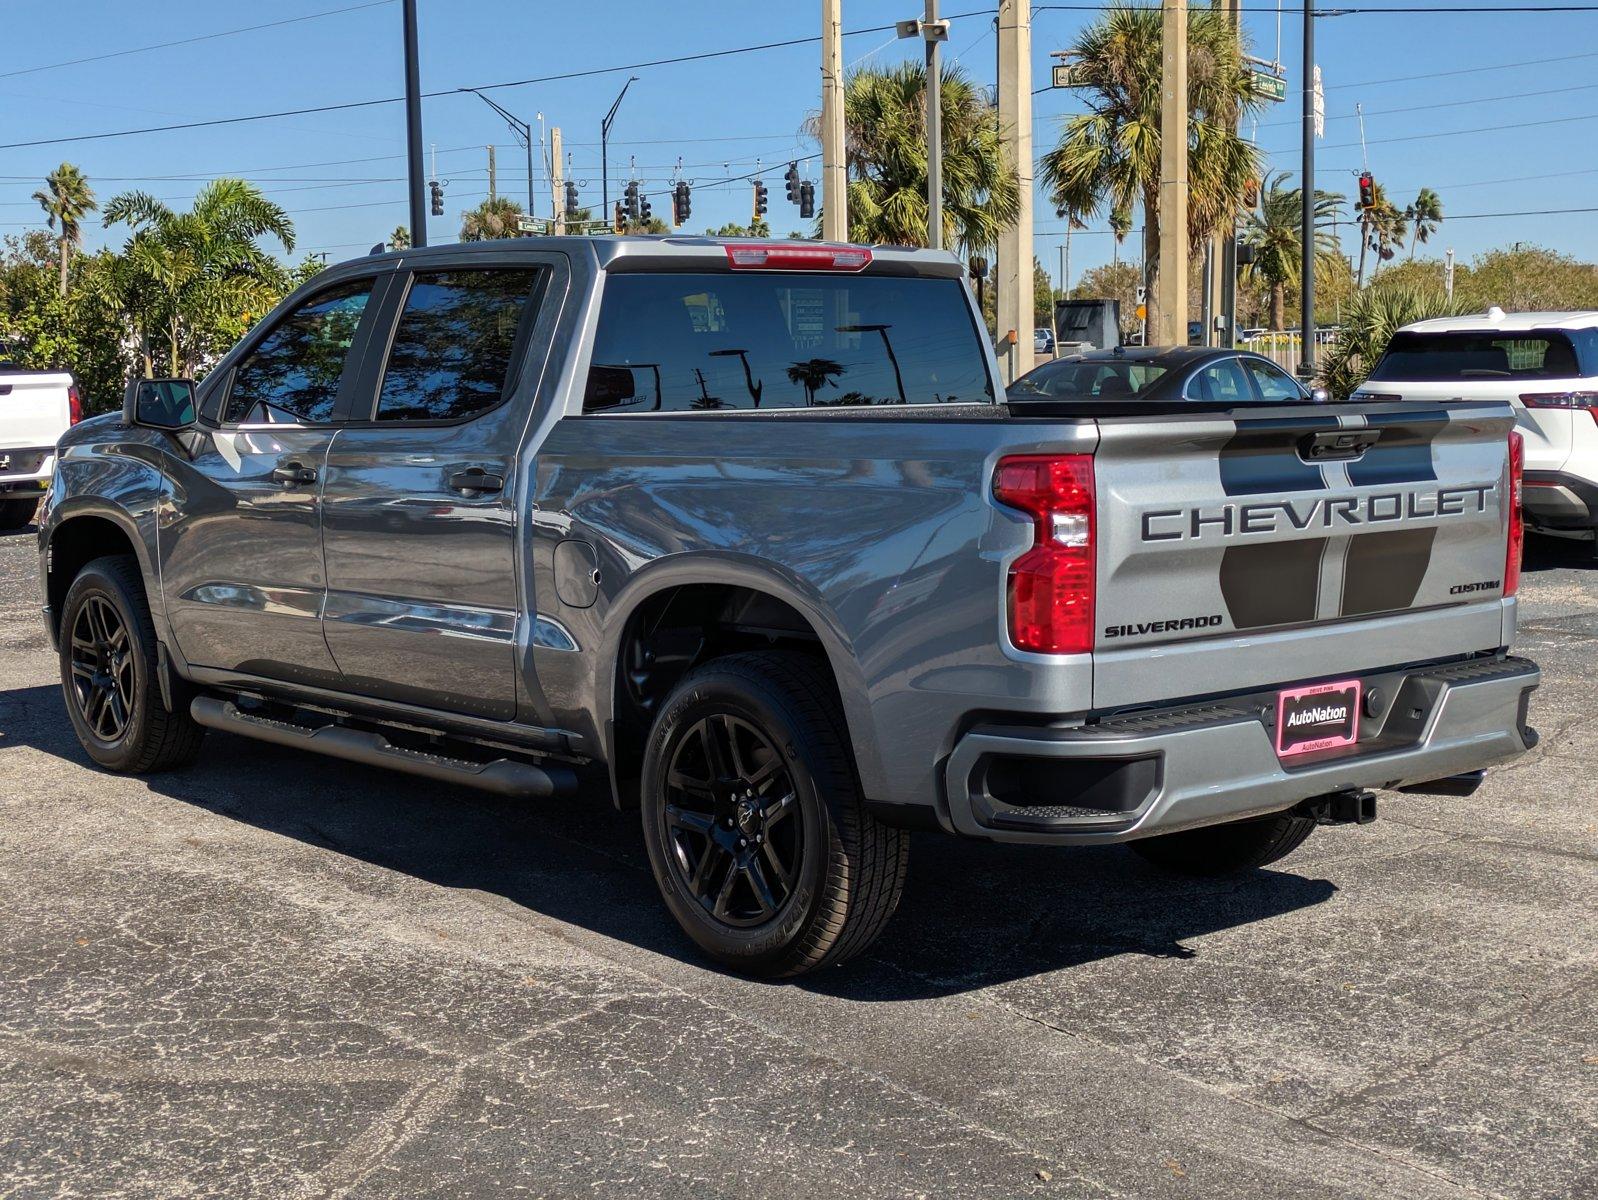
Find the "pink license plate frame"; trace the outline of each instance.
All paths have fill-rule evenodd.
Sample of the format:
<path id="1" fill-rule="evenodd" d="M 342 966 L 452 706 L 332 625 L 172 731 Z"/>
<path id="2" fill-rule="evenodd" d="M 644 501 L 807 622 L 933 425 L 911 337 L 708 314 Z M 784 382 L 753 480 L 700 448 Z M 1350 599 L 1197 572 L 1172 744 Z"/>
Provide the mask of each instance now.
<path id="1" fill-rule="evenodd" d="M 1360 710 L 1362 699 L 1362 682 L 1356 678 L 1280 691 L 1277 698 L 1276 753 L 1284 759 L 1318 751 L 1353 745 L 1358 739 Z M 1337 719 L 1318 714 L 1318 710 L 1329 713 L 1340 708 L 1346 714 Z M 1301 719 L 1290 729 L 1290 723 L 1295 716 Z"/>

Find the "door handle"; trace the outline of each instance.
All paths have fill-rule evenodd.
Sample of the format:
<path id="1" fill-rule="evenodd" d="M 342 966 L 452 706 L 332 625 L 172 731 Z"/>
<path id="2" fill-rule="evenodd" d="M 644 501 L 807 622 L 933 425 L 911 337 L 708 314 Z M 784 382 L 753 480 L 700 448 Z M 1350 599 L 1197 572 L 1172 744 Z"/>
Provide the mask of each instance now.
<path id="1" fill-rule="evenodd" d="M 271 477 L 274 481 L 286 484 L 308 484 L 316 482 L 318 475 L 317 470 L 305 466 L 297 461 L 291 461 L 274 469 L 271 473 Z"/>
<path id="2" fill-rule="evenodd" d="M 449 478 L 449 487 L 456 491 L 486 493 L 502 491 L 505 482 L 502 475 L 491 473 L 480 467 L 474 467 L 452 474 Z"/>

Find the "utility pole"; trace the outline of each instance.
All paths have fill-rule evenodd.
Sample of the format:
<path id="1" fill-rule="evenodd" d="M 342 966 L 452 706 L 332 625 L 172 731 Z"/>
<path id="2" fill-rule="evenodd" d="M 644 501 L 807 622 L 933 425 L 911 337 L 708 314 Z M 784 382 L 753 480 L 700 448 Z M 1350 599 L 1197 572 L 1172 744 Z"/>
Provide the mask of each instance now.
<path id="1" fill-rule="evenodd" d="M 822 0 L 822 61 L 821 65 L 823 182 L 822 236 L 825 241 L 843 242 L 848 240 L 847 185 L 843 82 L 841 0 Z"/>
<path id="2" fill-rule="evenodd" d="M 1186 0 L 1162 0 L 1162 87 L 1160 157 L 1161 168 L 1158 207 L 1160 237 L 1157 287 L 1158 323 L 1152 335 L 1155 344 L 1187 345 L 1188 255 L 1188 145 L 1187 40 L 1188 11 Z"/>
<path id="3" fill-rule="evenodd" d="M 1006 384 L 1030 370 L 1034 362 L 1033 321 L 1034 280 L 1033 263 L 1033 144 L 1030 0 L 1000 0 L 998 7 L 998 110 L 1003 139 L 1019 178 L 1019 215 L 1015 225 L 1000 232 L 997 251 L 996 323 Z"/>
<path id="4" fill-rule="evenodd" d="M 1205 345 L 1229 347 L 1235 346 L 1235 332 L 1233 328 L 1234 305 L 1237 271 L 1237 216 L 1228 212 L 1222 226 L 1212 238 L 1210 254 L 1211 262 L 1211 287 L 1209 293 L 1211 318 L 1207 323 Z M 1240 13 L 1239 0 L 1222 0 L 1222 9 L 1232 36 L 1241 54 Z M 1223 327 L 1215 330 L 1215 317 L 1223 318 Z M 1235 115 L 1232 128 L 1238 127 Z"/>
<path id="5" fill-rule="evenodd" d="M 416 0 L 403 0 L 402 17 L 404 52 L 405 102 L 408 159 L 410 230 L 413 247 L 420 248 L 427 246 L 427 206 L 423 157 L 417 26 Z"/>
<path id="6" fill-rule="evenodd" d="M 939 24 L 937 0 L 925 0 L 925 15 L 923 26 L 926 60 L 926 117 L 928 144 L 928 245 L 930 249 L 941 249 L 943 244 L 942 156 L 940 41 L 946 35 Z"/>
<path id="7" fill-rule="evenodd" d="M 1314 224 L 1315 202 L 1315 97 L 1314 0 L 1305 0 L 1303 15 L 1301 219 L 1301 290 L 1302 304 L 1301 327 L 1301 358 L 1298 375 L 1305 380 L 1313 379 L 1315 339 L 1314 307 L 1315 299 L 1314 259 L 1315 236 Z"/>
<path id="8" fill-rule="evenodd" d="M 495 146 L 491 144 L 486 147 L 488 156 L 488 195 L 491 203 L 496 199 L 497 191 L 496 185 L 497 181 L 496 167 Z"/>
<path id="9" fill-rule="evenodd" d="M 1453 299 L 1455 279 L 1454 249 L 1450 247 L 1445 251 L 1445 271 L 1444 278 L 1446 299 L 1451 303 Z"/>
<path id="10" fill-rule="evenodd" d="M 602 165 L 602 213 L 609 214 L 608 179 L 608 135 L 619 107 L 632 82 L 637 81 L 638 76 L 630 76 L 602 121 L 601 131 Z"/>
<path id="11" fill-rule="evenodd" d="M 558 235 L 563 235 L 566 231 L 563 189 L 562 134 L 560 127 L 554 125 L 550 130 L 551 141 L 550 178 L 554 220 L 554 232 Z"/>

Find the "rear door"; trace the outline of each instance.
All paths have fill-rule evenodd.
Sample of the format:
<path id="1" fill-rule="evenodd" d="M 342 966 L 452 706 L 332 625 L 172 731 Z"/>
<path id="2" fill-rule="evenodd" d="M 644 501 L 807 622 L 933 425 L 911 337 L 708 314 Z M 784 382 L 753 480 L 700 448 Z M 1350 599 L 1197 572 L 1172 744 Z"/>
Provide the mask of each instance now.
<path id="1" fill-rule="evenodd" d="M 517 636 L 524 607 L 517 583 L 516 453 L 529 419 L 533 388 L 519 386 L 519 375 L 556 262 L 518 253 L 498 262 L 474 255 L 470 266 L 415 270 L 393 292 L 364 372 L 359 407 L 329 452 L 323 498 L 328 591 L 324 626 L 327 642 L 350 691 L 452 712 L 498 719 L 514 718 L 517 701 Z"/>
<path id="2" fill-rule="evenodd" d="M 1115 706 L 1303 680 L 1497 647 L 1501 645 L 1509 411 L 1497 406 L 1299 404 L 1166 417 L 1134 416 L 1101 420 L 1095 465 L 1099 510 L 1095 704 Z M 1210 383 L 1216 389 L 1237 386 L 1229 374 Z"/>
<path id="3" fill-rule="evenodd" d="M 0 474 L 37 472 L 38 466 L 35 462 L 31 471 L 24 472 L 21 451 L 51 450 L 70 423 L 70 376 L 60 373 L 18 373 L 0 372 L 0 455 L 11 455 L 13 462 L 0 465 Z"/>

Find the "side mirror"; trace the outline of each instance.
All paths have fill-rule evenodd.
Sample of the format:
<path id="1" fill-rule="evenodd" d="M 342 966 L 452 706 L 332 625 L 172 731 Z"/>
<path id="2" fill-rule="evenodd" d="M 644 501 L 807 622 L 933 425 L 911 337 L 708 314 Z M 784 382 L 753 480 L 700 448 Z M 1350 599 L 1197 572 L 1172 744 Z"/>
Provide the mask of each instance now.
<path id="1" fill-rule="evenodd" d="M 1324 387 L 1314 387 L 1310 393 L 1310 398 L 1313 403 L 1322 404 L 1330 403 L 1332 398 L 1328 389 Z"/>
<path id="2" fill-rule="evenodd" d="M 194 424 L 197 419 L 194 381 L 185 379 L 139 379 L 129 381 L 124 398 L 124 420 L 130 424 L 170 431 L 180 430 Z"/>

